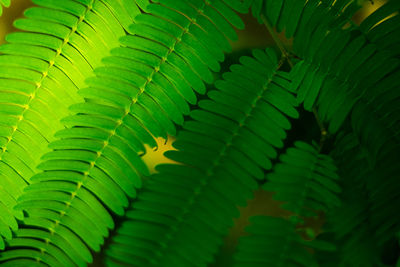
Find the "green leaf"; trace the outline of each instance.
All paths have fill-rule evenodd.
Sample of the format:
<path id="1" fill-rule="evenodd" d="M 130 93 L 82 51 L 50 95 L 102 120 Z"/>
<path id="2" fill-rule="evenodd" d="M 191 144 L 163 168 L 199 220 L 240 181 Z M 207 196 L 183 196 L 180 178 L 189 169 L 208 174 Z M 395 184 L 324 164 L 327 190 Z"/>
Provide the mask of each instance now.
<path id="1" fill-rule="evenodd" d="M 244 57 L 240 59 L 241 65 L 232 65 L 231 72 L 223 74 L 224 80 L 216 83 L 218 89 L 209 91 L 209 99 L 200 101 L 199 108 L 190 113 L 192 119 L 186 122 L 173 145 L 179 151 L 169 151 L 164 155 L 184 165 L 158 165 L 157 169 L 159 173 L 151 177 L 128 212 L 128 219 L 122 225 L 107 252 L 111 264 L 127 263 L 138 260 L 143 265 L 175 266 L 179 264 L 187 265 L 189 259 L 202 265 L 211 261 L 224 235 L 232 224 L 231 218 L 239 215 L 236 206 L 246 204 L 257 184 L 256 179 L 263 179 L 265 169 L 271 168 L 271 160 L 277 155 L 276 148 L 283 147 L 283 140 L 286 136 L 285 129 L 290 128 L 290 124 L 285 113 L 295 117 L 299 115 L 294 107 L 296 103 L 294 96 L 286 89 L 292 85 L 285 72 L 278 71 L 279 63 L 276 55 L 271 49 L 265 51 L 255 50 L 252 57 Z M 137 247 L 141 253 L 129 249 L 129 245 Z"/>
<path id="2" fill-rule="evenodd" d="M 59 120 L 72 114 L 68 106 L 84 100 L 76 91 L 86 86 L 85 79 L 93 75 L 93 69 L 102 65 L 101 58 L 110 54 L 111 49 L 120 46 L 119 38 L 125 35 L 133 19 L 139 12 L 133 0 L 124 0 L 124 5 L 131 4 L 128 12 L 120 1 L 107 0 L 103 1 L 71 1 L 33 0 L 38 5 L 25 11 L 25 18 L 17 20 L 14 24 L 20 31 L 6 36 L 7 44 L 0 46 L 0 76 L 1 80 L 0 91 L 0 187 L 1 195 L 0 206 L 2 210 L 0 220 L 1 234 L 10 237 L 10 229 L 17 230 L 15 218 L 22 219 L 22 210 L 13 211 L 16 201 L 26 186 L 32 182 L 31 177 L 36 173 L 41 157 L 49 151 L 48 144 L 55 139 L 54 134 L 67 126 Z M 70 257 L 65 263 L 76 261 L 67 254 L 59 257 L 51 254 L 61 252 L 57 246 L 57 242 L 50 238 L 47 242 L 55 247 L 49 254 L 37 255 L 36 241 L 30 246 L 22 246 L 17 237 L 12 246 L 27 250 L 26 256 L 20 259 L 21 253 L 6 251 L 7 256 L 0 259 L 1 264 L 12 263 L 19 266 L 18 259 L 23 265 L 28 259 L 32 264 L 42 261 L 53 266 L 64 266 L 57 262 Z M 106 230 L 95 236 L 88 236 L 88 231 L 81 226 L 77 218 L 68 220 L 63 227 L 71 223 L 75 230 L 90 240 L 90 246 L 98 250 L 101 237 L 107 234 Z M 78 157 L 83 160 L 93 159 L 94 153 L 70 153 L 63 154 L 58 152 L 48 160 L 53 163 L 64 157 L 68 159 Z M 100 184 L 92 181 L 87 187 L 97 192 L 105 193 L 102 199 L 107 203 L 116 201 L 114 196 Z M 54 212 L 43 213 L 49 207 L 43 206 L 36 214 L 55 222 Z M 93 199 L 86 190 L 81 196 L 99 212 L 107 212 L 94 204 Z M 99 144 L 79 142 L 80 147 L 93 148 Z M 35 192 L 36 196 L 47 200 L 43 193 L 48 191 L 44 187 L 42 192 Z M 101 215 L 109 227 L 112 223 L 107 215 Z M 79 246 L 83 242 L 76 236 L 72 242 L 81 242 L 71 246 Z M 100 119 L 92 123 L 104 125 L 105 121 Z M 122 208 L 113 206 L 118 214 L 122 214 Z M 115 155 L 110 151 L 105 154 L 110 158 Z M 2 0 L 1 4 L 9 5 L 9 1 Z M 23 227 L 30 228 L 28 219 Z M 81 170 L 82 164 L 72 168 Z M 58 210 L 56 216 L 61 216 L 62 210 Z M 127 205 L 126 198 L 120 201 Z M 89 251 L 85 258 L 90 259 Z M 60 194 L 55 194 L 54 198 L 60 197 Z M 79 181 L 75 181 L 75 188 Z M 73 166 L 67 164 L 63 167 Z M 62 220 L 58 221 L 62 225 Z"/>
<path id="3" fill-rule="evenodd" d="M 274 166 L 273 172 L 269 173 L 266 177 L 268 181 L 263 187 L 266 190 L 271 191 L 276 193 L 275 198 L 287 202 L 284 207 L 296 214 L 301 215 L 308 214 L 310 209 L 314 213 L 321 209 L 325 211 L 335 207 L 340 206 L 341 203 L 337 195 L 341 190 L 334 180 L 337 176 L 335 172 L 337 169 L 333 163 L 333 160 L 328 156 L 318 153 L 317 148 L 303 142 L 297 141 L 294 148 L 290 148 L 280 157 L 281 163 Z M 312 204 L 312 206 L 307 206 L 307 204 Z"/>
<path id="4" fill-rule="evenodd" d="M 250 234 L 239 238 L 239 243 L 236 254 L 234 255 L 235 261 L 234 266 L 259 266 L 267 264 L 287 266 L 318 266 L 317 262 L 312 255 L 307 249 L 312 248 L 329 248 L 333 246 L 328 243 L 316 242 L 313 241 L 309 242 L 303 240 L 295 231 L 295 226 L 289 221 L 282 218 L 277 218 L 266 216 L 254 216 L 250 218 L 251 224 L 246 227 L 246 232 Z"/>

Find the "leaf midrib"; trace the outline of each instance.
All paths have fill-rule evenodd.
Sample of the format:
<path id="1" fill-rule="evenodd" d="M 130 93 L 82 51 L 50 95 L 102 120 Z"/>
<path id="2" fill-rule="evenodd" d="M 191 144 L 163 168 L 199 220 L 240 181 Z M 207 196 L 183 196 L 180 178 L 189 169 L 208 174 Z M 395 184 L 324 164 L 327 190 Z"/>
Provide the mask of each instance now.
<path id="1" fill-rule="evenodd" d="M 75 191 L 71 193 L 71 199 L 65 206 L 65 210 L 59 212 L 60 219 L 57 222 L 53 223 L 52 231 L 51 231 L 53 235 L 56 230 L 55 230 L 62 222 L 62 217 L 67 214 L 67 211 L 71 205 L 73 199 L 77 196 L 80 189 L 87 179 L 88 179 L 90 172 L 96 165 L 97 160 L 100 158 L 103 152 L 109 144 L 112 137 L 116 135 L 117 129 L 122 125 L 125 118 L 130 115 L 133 105 L 136 104 L 140 95 L 144 93 L 148 84 L 152 81 L 152 79 L 156 73 L 160 70 L 162 65 L 168 61 L 168 57 L 174 52 L 174 48 L 182 41 L 182 37 L 189 32 L 189 27 L 194 23 L 194 19 L 189 19 L 189 23 L 186 27 L 182 29 L 181 36 L 177 37 L 173 45 L 169 49 L 164 57 L 159 62 L 158 66 L 154 67 L 152 72 L 147 79 L 144 85 L 140 88 L 138 94 L 133 98 L 129 107 L 125 109 L 125 114 L 118 120 L 116 125 L 114 129 L 110 131 L 110 135 L 108 137 L 104 142 L 103 146 L 97 153 L 95 160 L 91 162 L 87 171 L 83 173 L 84 175 L 82 181 L 77 183 L 77 186 Z M 199 13 L 195 14 L 198 15 Z"/>
<path id="2" fill-rule="evenodd" d="M 262 89 L 253 102 L 250 106 L 248 111 L 245 114 L 243 118 L 237 125 L 237 127 L 232 134 L 225 144 L 221 149 L 221 152 L 215 160 L 213 166 L 204 172 L 206 175 L 204 183 L 198 183 L 200 184 L 194 191 L 198 193 L 192 195 L 192 198 L 188 200 L 186 205 L 182 208 L 183 211 L 180 217 L 177 217 L 175 220 L 179 222 L 177 227 L 171 227 L 169 233 L 168 231 L 165 235 L 166 240 L 160 250 L 158 250 L 151 262 L 152 265 L 157 265 L 157 261 L 153 260 L 156 258 L 158 259 L 163 255 L 159 251 L 164 251 L 171 246 L 165 243 L 170 243 L 173 239 L 173 235 L 179 230 L 179 225 L 181 225 L 186 221 L 182 219 L 189 213 L 190 208 L 194 205 L 196 200 L 202 193 L 209 183 L 210 178 L 214 175 L 216 169 L 221 165 L 221 161 L 227 156 L 226 151 L 231 145 L 236 138 L 238 138 L 238 132 L 246 126 L 246 121 L 250 118 L 253 111 L 257 109 L 257 105 L 260 103 L 263 98 L 262 96 L 267 92 L 270 83 L 274 83 L 272 78 L 277 74 L 278 70 L 279 69 L 276 69 L 264 85 Z"/>
<path id="3" fill-rule="evenodd" d="M 8 140 L 7 141 L 0 150 L 0 162 L 4 154 L 7 150 L 8 145 L 10 144 L 22 121 L 24 121 L 24 117 L 25 113 L 29 110 L 33 101 L 37 99 L 36 96 L 38 91 L 42 88 L 42 84 L 46 77 L 48 77 L 49 72 L 54 66 L 56 60 L 62 53 L 63 49 L 69 42 L 70 37 L 76 32 L 79 24 L 84 21 L 85 17 L 92 8 L 93 4 L 95 0 L 91 0 L 91 1 L 86 8 L 85 13 L 81 16 L 79 18 L 76 23 L 71 29 L 70 33 L 65 38 L 63 42 L 60 47 L 56 50 L 56 54 L 54 55 L 52 60 L 49 61 L 47 69 L 41 72 L 42 77 L 40 79 L 36 84 L 36 88 L 34 90 L 29 96 L 28 102 L 24 105 L 24 109 L 20 115 L 18 116 L 18 120 L 17 124 L 13 128 L 13 130 L 10 136 L 6 137 Z M 25 181 L 29 184 L 25 177 L 23 177 Z"/>

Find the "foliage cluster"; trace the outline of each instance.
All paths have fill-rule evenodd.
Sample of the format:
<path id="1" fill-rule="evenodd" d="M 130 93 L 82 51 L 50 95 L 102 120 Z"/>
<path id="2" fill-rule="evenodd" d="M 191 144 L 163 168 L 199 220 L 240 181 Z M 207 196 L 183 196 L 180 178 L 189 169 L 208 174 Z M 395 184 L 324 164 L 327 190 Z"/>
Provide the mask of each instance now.
<path id="1" fill-rule="evenodd" d="M 0 265 L 5 266 L 85 266 L 93 261 L 92 252 L 104 251 L 104 263 L 109 266 L 206 266 L 212 262 L 240 210 L 259 188 L 271 192 L 291 214 L 280 218 L 263 215 L 252 217 L 245 236 L 241 237 L 234 258 L 235 266 L 399 266 L 400 211 L 400 117 L 399 113 L 400 83 L 400 0 L 388 1 L 359 25 L 352 22 L 352 17 L 360 8 L 362 1 L 351 0 L 33 0 L 36 6 L 28 9 L 14 24 L 20 31 L 8 35 L 0 50 Z M 240 15 L 249 12 L 273 34 L 278 48 L 257 49 L 244 56 L 216 81 L 215 77 L 237 37 L 236 29 L 245 28 Z M 156 174 L 151 174 L 142 159 L 146 145 L 157 148 L 155 137 L 176 136 L 175 151 L 167 151 L 166 156 L 178 164 L 158 164 Z M 307 114 L 312 114 L 318 133 L 311 127 L 300 134 L 293 125 L 305 123 Z M 318 230 L 308 227 L 306 221 L 311 218 L 321 218 L 324 222 L 323 229 Z M 274 32 L 283 32 L 294 44 L 290 47 L 284 47 Z M 0 0 L 0 7 L 9 5 L 10 1 Z"/>

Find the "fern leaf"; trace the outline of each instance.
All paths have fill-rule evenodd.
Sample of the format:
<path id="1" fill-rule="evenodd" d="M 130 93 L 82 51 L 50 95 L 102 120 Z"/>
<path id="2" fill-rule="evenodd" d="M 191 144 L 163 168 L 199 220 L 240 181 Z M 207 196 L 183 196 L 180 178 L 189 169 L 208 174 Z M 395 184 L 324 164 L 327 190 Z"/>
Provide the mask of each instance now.
<path id="1" fill-rule="evenodd" d="M 0 16 L 2 15 L 3 11 L 3 6 L 5 7 L 9 7 L 11 3 L 11 0 L 0 0 Z"/>
<path id="2" fill-rule="evenodd" d="M 397 49 L 395 43 L 397 39 L 395 21 L 400 17 L 396 14 L 388 19 L 387 17 L 398 9 L 396 1 L 391 1 L 368 17 L 360 27 L 351 27 L 345 30 L 332 26 L 325 29 L 321 28 L 314 31 L 305 39 L 310 41 L 305 42 L 299 37 L 295 37 L 294 49 L 297 55 L 305 57 L 305 61 L 297 65 L 293 71 L 294 87 L 298 87 L 298 102 L 304 102 L 305 109 L 310 111 L 317 106 L 318 113 L 323 122 L 329 124 L 329 133 L 336 133 L 348 117 L 357 102 L 370 102 L 369 98 L 376 98 L 372 93 L 377 93 L 374 88 L 385 81 L 389 76 L 393 78 L 399 67 L 399 63 L 395 56 Z M 379 43 L 384 40 L 375 35 L 378 28 L 387 34 L 385 39 L 393 41 L 389 46 L 385 47 Z M 386 24 L 375 24 L 386 18 Z M 303 48 L 296 46 L 296 40 Z M 367 120 L 371 116 L 365 116 Z"/>
<path id="3" fill-rule="evenodd" d="M 330 210 L 326 215 L 326 221 L 324 229 L 325 234 L 318 237 L 318 239 L 325 240 L 329 240 L 335 244 L 338 250 L 333 253 L 319 255 L 321 266 L 332 264 L 336 266 L 381 266 L 380 259 L 380 252 L 382 248 L 378 244 L 378 239 L 376 233 L 378 225 L 374 225 L 373 220 L 374 214 L 371 209 L 372 201 L 369 184 L 373 178 L 372 169 L 369 163 L 368 157 L 368 153 L 362 150 L 354 134 L 346 134 L 340 133 L 335 144 L 335 148 L 332 154 L 339 169 L 339 173 L 341 178 L 339 182 L 343 191 L 340 196 L 343 203 L 341 207 Z"/>
<path id="4" fill-rule="evenodd" d="M 396 213 L 399 208 L 399 200 L 397 176 L 399 169 L 398 165 L 393 163 L 393 159 L 397 158 L 394 152 L 399 150 L 395 147 L 392 152 L 382 156 L 377 161 L 357 139 L 357 135 L 353 133 L 339 135 L 332 154 L 338 165 L 341 176 L 342 194 L 343 204 L 342 208 L 332 210 L 327 216 L 326 237 L 320 236 L 337 244 L 338 251 L 332 255 L 321 255 L 321 263 L 324 264 L 329 257 L 337 260 L 336 266 L 384 266 L 395 263 L 395 259 L 398 255 L 397 235 L 400 228 L 400 220 Z"/>
<path id="5" fill-rule="evenodd" d="M 298 64 L 294 79 L 302 82 L 294 84 L 299 88 L 299 102 L 304 103 L 305 109 L 311 111 L 317 102 L 318 112 L 323 122 L 329 123 L 329 132 L 336 133 L 347 118 L 358 98 L 364 94 L 366 88 L 378 81 L 386 74 L 397 68 L 397 62 L 392 57 L 397 54 L 398 42 L 396 29 L 398 28 L 398 14 L 395 13 L 398 8 L 398 1 L 390 1 L 366 19 L 360 27 L 352 26 L 343 31 L 342 27 L 347 23 L 359 6 L 358 1 L 309 1 L 305 3 L 297 1 L 296 5 L 290 1 L 253 1 L 252 6 L 254 14 L 258 17 L 265 16 L 269 23 L 274 26 L 280 31 L 284 29 L 288 37 L 294 36 L 293 49 L 297 56 L 304 58 L 307 63 Z M 380 21 L 386 19 L 386 23 L 375 25 Z M 299 14 L 298 18 L 289 14 Z M 382 38 L 383 33 L 387 33 L 386 38 Z M 379 69 L 379 75 L 373 74 Z M 311 69 L 309 63 L 313 64 Z M 297 8 L 297 12 L 292 11 Z"/>
<path id="6" fill-rule="evenodd" d="M 202 266 L 211 261 L 218 247 L 232 222 L 231 218 L 238 215 L 235 205 L 246 205 L 246 200 L 251 197 L 252 191 L 258 186 L 255 180 L 264 178 L 263 170 L 271 168 L 271 160 L 277 156 L 276 148 L 281 148 L 286 135 L 285 130 L 290 128 L 290 123 L 287 117 L 299 117 L 294 107 L 295 101 L 294 97 L 290 92 L 290 81 L 287 73 L 278 70 L 279 64 L 277 57 L 272 50 L 263 51 L 255 50 L 252 57 L 244 57 L 240 59 L 241 65 L 233 65 L 230 72 L 223 74 L 224 80 L 216 83 L 217 90 L 210 91 L 208 95 L 210 99 L 199 101 L 200 109 L 191 112 L 192 120 L 184 124 L 184 130 L 180 132 L 174 146 L 180 151 L 165 153 L 170 158 L 184 165 L 159 165 L 157 168 L 160 173 L 151 177 L 126 215 L 127 221 L 123 223 L 107 252 L 109 265 L 133 264 L 139 266 L 184 266 L 192 264 Z"/>
<path id="7" fill-rule="evenodd" d="M 369 98 L 376 98 L 380 93 L 373 88 L 382 83 L 387 85 L 387 80 L 392 80 L 396 75 L 399 65 L 399 61 L 384 51 L 380 51 L 366 39 L 362 36 L 355 38 L 351 38 L 351 32 L 341 32 L 336 31 L 329 34 L 321 44 L 321 50 L 313 54 L 311 57 L 295 66 L 292 73 L 294 83 L 293 86 L 297 89 L 299 102 L 303 102 L 305 109 L 310 111 L 316 106 L 319 116 L 324 123 L 329 123 L 329 133 L 336 133 L 340 128 L 351 113 L 357 102 L 370 102 Z M 335 47 L 335 52 L 331 52 L 330 47 Z"/>
<path id="8" fill-rule="evenodd" d="M 275 165 L 273 171 L 266 176 L 267 181 L 262 189 L 275 192 L 274 199 L 286 202 L 281 206 L 292 212 L 294 217 L 290 220 L 265 216 L 258 216 L 250 218 L 251 225 L 245 229 L 251 235 L 240 238 L 237 252 L 235 256 L 236 262 L 235 266 L 263 266 L 267 264 L 274 266 L 318 266 L 318 262 L 310 252 L 310 248 L 322 251 L 332 251 L 336 248 L 330 243 L 322 240 L 305 241 L 297 232 L 301 229 L 296 229 L 297 222 L 302 223 L 302 218 L 315 216 L 317 212 L 322 211 L 326 212 L 341 204 L 337 195 L 342 189 L 335 183 L 338 178 L 333 160 L 328 156 L 319 153 L 317 146 L 297 141 L 294 147 L 288 149 L 280 158 L 281 163 Z"/>
<path id="9" fill-rule="evenodd" d="M 275 199 L 286 202 L 281 206 L 290 211 L 294 212 L 295 215 L 309 217 L 316 215 L 317 210 L 325 212 L 332 208 L 340 205 L 340 201 L 337 195 L 341 190 L 337 184 L 338 176 L 336 173 L 337 168 L 335 166 L 332 159 L 326 155 L 318 153 L 318 148 L 303 142 L 297 141 L 294 148 L 289 148 L 280 158 L 281 163 L 274 166 L 274 170 L 266 176 L 268 181 L 263 187 L 264 190 L 275 192 Z"/>
<path id="10" fill-rule="evenodd" d="M 400 84 L 398 80 L 400 76 L 399 68 L 400 64 L 400 60 L 396 60 L 392 63 L 395 69 L 391 71 L 393 68 L 389 66 L 388 71 L 382 79 L 374 83 L 371 83 L 366 92 L 355 105 L 352 112 L 351 118 L 353 129 L 357 135 L 361 144 L 365 147 L 370 154 L 371 158 L 378 159 L 385 156 L 385 154 L 390 153 L 396 154 L 400 140 L 399 129 L 400 118 L 398 115 L 398 107 L 397 102 L 400 96 L 398 90 Z"/>
<path id="11" fill-rule="evenodd" d="M 202 80 L 211 82 L 213 78 L 210 70 L 219 70 L 219 60 L 223 60 L 223 50 L 229 50 L 230 46 L 227 37 L 236 37 L 231 24 L 242 28 L 243 22 L 232 10 L 236 7 L 232 1 L 227 4 L 219 0 L 212 5 L 202 1 L 164 1 L 144 6 L 148 13 L 135 16 L 135 23 L 129 29 L 134 34 L 121 38 L 122 47 L 112 51 L 113 56 L 104 60 L 104 66 L 95 69 L 96 76 L 87 80 L 89 87 L 81 90 L 79 94 L 85 98 L 85 102 L 71 105 L 70 109 L 74 114 L 63 119 L 62 122 L 67 128 L 58 132 L 55 141 L 50 143 L 49 148 L 54 150 L 44 156 L 39 168 L 42 172 L 34 176 L 24 195 L 20 197 L 18 208 L 26 211 L 28 218 L 24 220 L 26 229 L 40 227 L 45 234 L 48 230 L 60 238 L 68 228 L 68 240 L 51 239 L 46 242 L 60 248 L 68 244 L 74 247 L 79 246 L 78 253 L 82 254 L 75 260 L 72 254 L 66 255 L 78 265 L 92 261 L 88 248 L 98 251 L 109 229 L 114 227 L 111 216 L 106 208 L 119 215 L 123 214 L 128 202 L 127 196 L 135 197 L 137 188 L 141 187 L 140 174 L 148 174 L 147 168 L 138 155 L 144 152 L 144 143 L 156 146 L 153 136 L 165 136 L 175 133 L 175 127 L 172 122 L 182 123 L 184 114 L 189 110 L 187 102 L 195 103 L 196 97 L 193 91 L 204 92 L 205 86 Z M 86 221 L 92 220 L 97 221 L 97 227 L 91 228 L 91 224 L 81 224 L 77 211 L 81 211 Z M 48 207 L 34 208 L 38 205 L 42 205 L 43 201 L 47 202 Z"/>
<path id="12" fill-rule="evenodd" d="M 261 22 L 265 19 L 270 26 L 275 26 L 278 33 L 284 30 L 287 38 L 294 37 L 294 48 L 298 56 L 302 56 L 305 49 L 311 42 L 311 36 L 315 35 L 323 36 L 327 30 L 335 28 L 340 28 L 348 22 L 360 7 L 358 1 L 349 0 L 333 1 L 328 0 L 322 1 L 313 0 L 309 1 L 285 0 L 249 0 L 246 5 L 251 7 L 253 15 Z"/>
<path id="13" fill-rule="evenodd" d="M 84 87 L 84 80 L 93 75 L 93 68 L 102 65 L 100 60 L 103 55 L 108 55 L 111 48 L 119 46 L 119 38 L 126 33 L 117 18 L 113 16 L 109 6 L 122 8 L 121 4 L 113 1 L 104 1 L 90 0 L 77 2 L 68 0 L 62 1 L 34 0 L 38 7 L 34 7 L 25 11 L 26 18 L 20 19 L 15 22 L 15 26 L 23 31 L 10 34 L 6 38 L 8 43 L 0 47 L 0 178 L 0 187 L 4 194 L 12 196 L 11 200 L 1 199 L 9 212 L 2 213 L 2 217 L 14 214 L 13 209 L 16 200 L 21 194 L 25 186 L 31 182 L 31 176 L 37 172 L 36 167 L 40 161 L 40 157 L 48 151 L 47 144 L 54 139 L 54 133 L 64 128 L 64 124 L 58 121 L 69 114 L 68 106 L 83 99 L 77 94 L 77 90 Z M 2 218 L 9 222 L 15 222 L 14 218 Z M 16 213 L 17 218 L 21 219 L 20 213 Z M 10 224 L 10 228 L 15 229 L 14 224 Z M 101 31 L 94 31 L 101 28 Z"/>
<path id="14" fill-rule="evenodd" d="M 235 266 L 251 267 L 252 266 L 302 266 L 306 267 L 313 266 L 319 266 L 315 258 L 310 252 L 310 248 L 323 251 L 331 251 L 335 249 L 333 245 L 327 242 L 316 240 L 306 241 L 296 232 L 293 223 L 282 218 L 277 218 L 265 216 L 257 216 L 249 218 L 251 225 L 245 228 L 250 235 L 239 238 L 239 243 L 235 257 Z"/>

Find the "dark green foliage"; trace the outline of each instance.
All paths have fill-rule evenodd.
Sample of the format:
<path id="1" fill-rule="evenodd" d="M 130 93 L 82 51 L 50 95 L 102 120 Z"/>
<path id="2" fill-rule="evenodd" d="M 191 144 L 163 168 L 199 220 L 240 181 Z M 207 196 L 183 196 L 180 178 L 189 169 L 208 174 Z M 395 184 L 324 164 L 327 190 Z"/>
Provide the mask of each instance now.
<path id="1" fill-rule="evenodd" d="M 294 118 L 298 117 L 298 112 L 294 109 L 295 99 L 290 91 L 287 73 L 278 70 L 280 66 L 275 53 L 271 50 L 264 52 L 255 49 L 253 57 L 242 57 L 240 61 L 242 65 L 231 65 L 231 71 L 223 75 L 224 80 L 215 83 L 218 90 L 211 90 L 208 94 L 210 100 L 203 100 L 198 103 L 200 108 L 191 112 L 192 120 L 186 122 L 174 145 L 179 151 L 168 152 L 167 156 L 183 165 L 158 165 L 159 173 L 150 178 L 127 214 L 128 221 L 124 222 L 107 253 L 110 259 L 109 264 L 136 262 L 141 266 L 188 266 L 191 262 L 199 267 L 211 262 L 221 242 L 221 237 L 226 234 L 232 223 L 232 217 L 238 217 L 237 205 L 246 205 L 246 200 L 252 198 L 252 191 L 257 188 L 256 179 L 263 179 L 263 169 L 271 169 L 271 160 L 277 156 L 276 148 L 283 147 L 283 141 L 290 126 L 287 116 Z M 132 251 L 129 246 L 138 247 Z"/>
<path id="2" fill-rule="evenodd" d="M 235 256 L 236 262 L 234 266 L 240 267 L 282 266 L 299 266 L 310 267 L 319 266 L 316 260 L 310 252 L 310 248 L 318 250 L 325 250 L 330 251 L 334 249 L 332 245 L 326 242 L 317 240 L 307 241 L 302 238 L 295 230 L 293 223 L 282 218 L 278 218 L 263 216 L 257 216 L 250 218 L 251 225 L 245 229 L 251 235 L 243 237 L 239 240 L 238 251 Z"/>
<path id="3" fill-rule="evenodd" d="M 85 79 L 91 76 L 94 68 L 102 65 L 99 55 L 108 55 L 110 49 L 119 46 L 119 38 L 125 34 L 123 23 L 131 20 L 135 13 L 128 14 L 125 6 L 134 4 L 134 1 L 126 1 L 124 7 L 121 3 L 110 4 L 114 1 L 82 1 L 78 2 L 67 0 L 60 2 L 45 0 L 36 0 L 37 7 L 33 7 L 25 11 L 26 18 L 15 21 L 15 25 L 21 32 L 12 33 L 5 38 L 9 42 L 0 47 L 0 93 L 0 190 L 2 197 L 0 201 L 1 213 L 0 226 L 0 234 L 10 239 L 11 233 L 7 226 L 16 231 L 16 223 L 15 218 L 22 220 L 22 213 L 13 209 L 18 198 L 27 184 L 31 183 L 31 177 L 37 172 L 36 168 L 43 154 L 49 151 L 48 143 L 54 140 L 54 132 L 63 129 L 65 124 L 59 120 L 71 113 L 67 108 L 75 102 L 84 100 L 77 94 L 78 89 L 85 87 Z M 94 32 L 94 28 L 102 28 L 102 31 Z"/>
<path id="4" fill-rule="evenodd" d="M 319 266 L 316 260 L 305 247 L 323 251 L 331 251 L 335 249 L 333 245 L 321 240 L 306 240 L 299 235 L 300 231 L 304 230 L 304 219 L 308 217 L 315 217 L 320 211 L 327 212 L 340 205 L 340 201 L 337 195 L 341 190 L 335 181 L 339 178 L 336 172 L 336 168 L 331 157 L 318 153 L 318 146 L 296 141 L 294 147 L 287 149 L 286 153 L 280 156 L 280 163 L 276 164 L 272 172 L 267 175 L 268 182 L 264 184 L 263 189 L 275 192 L 274 198 L 284 202 L 282 207 L 292 212 L 290 219 L 257 216 L 250 218 L 251 225 L 246 229 L 250 236 L 242 237 L 239 241 L 238 251 L 236 255 L 236 266 L 263 266 L 267 264 L 273 266 Z"/>
<path id="5" fill-rule="evenodd" d="M 331 262 L 332 266 L 379 266 L 379 253 L 376 253 L 378 249 L 376 231 L 379 226 L 373 223 L 373 213 L 370 211 L 372 202 L 369 185 L 371 180 L 374 179 L 371 169 L 368 163 L 367 153 L 363 152 L 353 134 L 349 134 L 345 135 L 341 134 L 336 144 L 338 149 L 333 154 L 337 161 L 341 177 L 341 186 L 344 190 L 341 197 L 343 203 L 341 207 L 334 209 L 327 218 L 326 229 L 326 233 L 318 238 L 329 240 L 338 244 L 337 249 L 329 258 L 326 254 L 321 260 L 325 265 Z"/>
<path id="6" fill-rule="evenodd" d="M 322 211 L 327 212 L 333 208 L 341 205 L 340 201 L 337 195 L 341 190 L 337 184 L 338 176 L 336 172 L 337 169 L 332 160 L 329 156 L 322 154 L 318 154 L 318 147 L 300 141 L 295 143 L 293 148 L 289 148 L 280 158 L 280 163 L 276 164 L 273 171 L 266 176 L 268 182 L 264 184 L 263 189 L 274 192 L 276 192 L 274 199 L 286 202 L 282 207 L 301 217 L 309 217 L 317 215 L 316 212 Z"/>
<path id="7" fill-rule="evenodd" d="M 357 26 L 351 19 L 363 1 L 355 0 L 76 0 L 33 0 L 37 6 L 26 10 L 24 18 L 14 22 L 20 31 L 7 36 L 8 43 L 0 47 L 0 250 L 0 266 L 84 266 L 93 261 L 92 251 L 99 252 L 109 236 L 104 253 L 108 266 L 205 266 L 212 263 L 235 218 L 241 216 L 238 207 L 245 206 L 259 187 L 271 192 L 292 215 L 284 218 L 251 216 L 246 236 L 240 238 L 235 261 L 238 266 L 394 266 L 399 259 L 400 211 L 400 139 L 399 92 L 400 78 L 399 0 L 389 1 Z M 232 52 L 230 41 L 237 41 L 236 29 L 245 28 L 240 14 L 249 12 L 274 35 L 281 56 L 271 48 L 253 50 L 251 55 L 242 57 L 224 74 L 219 74 L 226 53 Z M 157 166 L 158 173 L 151 175 L 142 158 L 147 146 L 157 148 L 156 137 L 176 136 L 175 150 L 165 155 L 178 163 Z M 310 112 L 315 116 L 315 127 L 305 128 L 305 133 L 289 133 L 297 140 L 304 136 L 303 142 L 286 138 L 294 120 L 303 123 L 299 115 Z M 274 34 L 274 29 L 293 39 L 293 44 L 285 48 Z M 321 230 L 307 226 L 308 220 L 316 218 L 325 221 Z M 307 141 L 320 134 L 319 144 Z M 0 7 L 10 1 L 0 0 Z M 223 78 L 215 81 L 216 72 Z M 320 133 L 312 132 L 318 126 Z"/>

